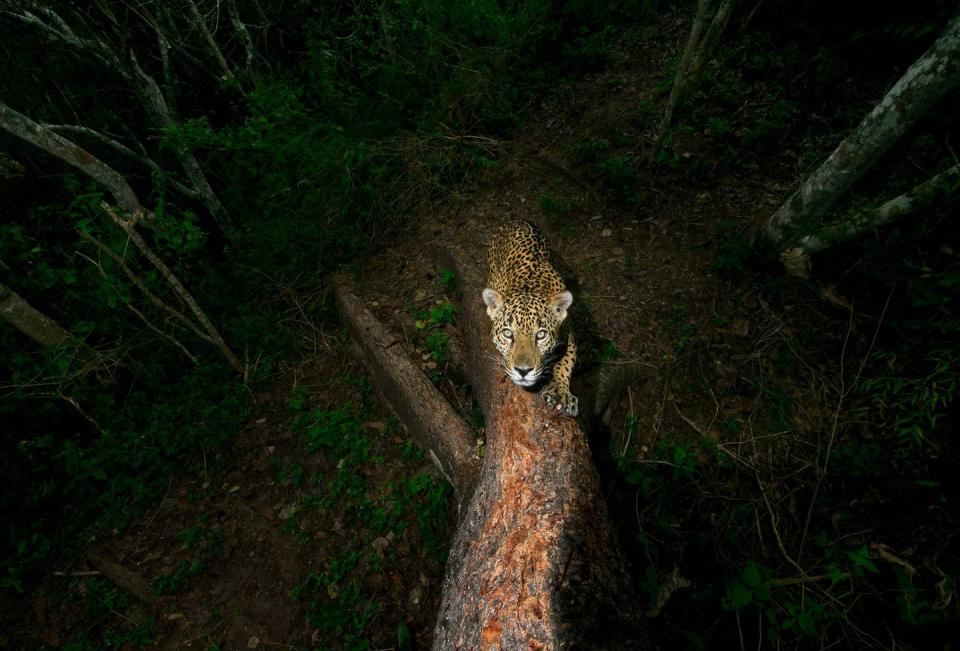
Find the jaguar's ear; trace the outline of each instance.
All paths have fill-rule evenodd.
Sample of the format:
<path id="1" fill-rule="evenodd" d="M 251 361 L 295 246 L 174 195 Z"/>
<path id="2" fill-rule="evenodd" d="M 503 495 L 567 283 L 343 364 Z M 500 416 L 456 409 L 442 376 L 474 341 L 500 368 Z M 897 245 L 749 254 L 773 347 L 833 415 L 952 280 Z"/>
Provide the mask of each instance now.
<path id="1" fill-rule="evenodd" d="M 495 319 L 499 314 L 503 307 L 503 296 L 498 292 L 491 288 L 485 288 L 482 292 L 482 296 L 487 308 L 487 314 L 491 319 Z"/>
<path id="2" fill-rule="evenodd" d="M 573 297 L 569 291 L 564 291 L 555 295 L 552 300 L 551 307 L 557 315 L 560 321 L 562 321 L 566 318 L 568 309 L 572 303 Z"/>

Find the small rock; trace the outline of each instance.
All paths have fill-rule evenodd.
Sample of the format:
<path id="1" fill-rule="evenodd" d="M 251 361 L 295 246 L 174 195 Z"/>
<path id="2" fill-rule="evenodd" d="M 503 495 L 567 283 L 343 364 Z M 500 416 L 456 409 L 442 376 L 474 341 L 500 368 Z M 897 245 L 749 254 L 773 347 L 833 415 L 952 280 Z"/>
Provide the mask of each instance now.
<path id="1" fill-rule="evenodd" d="M 372 545 L 379 559 L 382 560 L 384 559 L 384 554 L 385 550 L 389 547 L 390 543 L 385 537 L 378 537 L 373 541 Z"/>
<path id="2" fill-rule="evenodd" d="M 610 237 L 612 234 L 612 230 L 608 228 L 606 228 L 602 230 L 601 235 L 603 237 Z"/>
<path id="3" fill-rule="evenodd" d="M 280 520 L 285 521 L 289 519 L 297 512 L 298 508 L 298 504 L 293 503 L 285 506 L 279 511 L 278 517 Z"/>
<path id="4" fill-rule="evenodd" d="M 423 301 L 426 297 L 427 294 L 426 291 L 421 289 L 416 292 L 414 296 L 414 300 L 417 302 Z"/>
<path id="5" fill-rule="evenodd" d="M 251 636 L 248 640 L 247 644 L 247 648 L 254 649 L 258 647 L 260 643 L 260 639 L 256 636 Z"/>

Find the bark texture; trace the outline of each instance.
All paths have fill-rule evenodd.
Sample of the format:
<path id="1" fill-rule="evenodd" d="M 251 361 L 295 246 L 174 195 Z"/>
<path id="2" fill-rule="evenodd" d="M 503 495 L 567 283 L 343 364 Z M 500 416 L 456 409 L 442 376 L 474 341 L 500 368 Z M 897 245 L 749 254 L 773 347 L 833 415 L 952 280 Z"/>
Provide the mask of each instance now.
<path id="1" fill-rule="evenodd" d="M 143 209 L 133 190 L 124 177 L 84 149 L 48 128 L 37 123 L 4 104 L 0 102 L 0 127 L 53 155 L 78 169 L 106 187 L 111 193 L 118 205 L 126 212 L 134 213 Z"/>
<path id="2" fill-rule="evenodd" d="M 433 646 L 435 650 L 474 649 L 648 649 L 642 627 L 642 617 L 632 590 L 628 568 L 617 545 L 585 436 L 575 420 L 552 414 L 533 395 L 508 381 L 494 361 L 488 321 L 480 295 L 486 273 L 485 254 L 486 235 L 457 227 L 461 241 L 476 240 L 448 250 L 447 260 L 456 270 L 464 292 L 461 310 L 467 350 L 467 374 L 486 417 L 486 446 L 478 484 L 459 527 L 450 552 Z"/>
<path id="3" fill-rule="evenodd" d="M 56 322 L 39 311 L 6 285 L 0 282 L 0 317 L 29 337 L 45 347 L 53 347 L 66 344 L 75 349 L 73 353 L 81 363 L 81 373 L 99 367 L 99 357 L 94 349 Z"/>
<path id="4" fill-rule="evenodd" d="M 883 154 L 941 98 L 960 84 L 960 13 L 950 20 L 942 36 L 905 73 L 881 101 L 841 143 L 828 158 L 777 211 L 766 223 L 765 234 L 771 251 L 776 251 L 793 238 L 799 225 L 814 223 L 824 215 L 850 186 L 876 163 Z"/>
<path id="5" fill-rule="evenodd" d="M 888 201 L 878 207 L 860 211 L 838 223 L 827 226 L 812 234 L 798 238 L 793 245 L 787 247 L 779 256 L 787 275 L 808 280 L 812 268 L 811 255 L 828 249 L 836 244 L 865 235 L 923 207 L 955 195 L 960 189 L 960 163 L 929 179 L 915 188 Z"/>
<path id="6" fill-rule="evenodd" d="M 956 193 L 960 190 L 960 164 L 951 167 L 909 191 L 894 198 L 875 208 L 861 211 L 839 223 L 825 227 L 816 233 L 801 237 L 796 244 L 808 253 L 815 253 L 826 249 L 835 244 L 857 237 L 886 225 L 898 218 Z"/>
<path id="7" fill-rule="evenodd" d="M 76 339 L 76 337 L 53 320 L 37 310 L 15 292 L 0 282 L 0 316 L 23 333 L 35 341 L 45 346 L 56 346 L 68 341 Z"/>
<path id="8" fill-rule="evenodd" d="M 335 280 L 334 289 L 337 308 L 352 336 L 360 345 L 378 386 L 390 404 L 393 411 L 455 489 L 459 504 L 463 505 L 472 493 L 478 476 L 479 460 L 475 455 L 474 433 L 417 366 L 404 352 L 398 341 L 363 304 L 343 278 Z"/>

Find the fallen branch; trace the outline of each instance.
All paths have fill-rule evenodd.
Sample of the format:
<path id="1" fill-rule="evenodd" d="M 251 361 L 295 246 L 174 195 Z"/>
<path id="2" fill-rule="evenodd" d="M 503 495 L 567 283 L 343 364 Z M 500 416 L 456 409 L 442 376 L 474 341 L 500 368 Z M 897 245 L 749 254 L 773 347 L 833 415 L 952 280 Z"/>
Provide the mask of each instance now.
<path id="1" fill-rule="evenodd" d="M 152 606 L 161 606 L 170 602 L 170 598 L 159 596 L 152 592 L 151 582 L 143 576 L 120 565 L 102 553 L 91 549 L 85 555 L 88 562 L 112 583 L 140 601 Z"/>
<path id="2" fill-rule="evenodd" d="M 399 343 L 364 305 L 343 278 L 336 278 L 334 285 L 334 292 L 337 308 L 352 336 L 361 346 L 365 359 L 379 387 L 396 415 L 454 488 L 460 505 L 464 504 L 472 493 L 477 481 L 479 462 L 475 454 L 474 433 L 420 369 L 403 351 Z"/>

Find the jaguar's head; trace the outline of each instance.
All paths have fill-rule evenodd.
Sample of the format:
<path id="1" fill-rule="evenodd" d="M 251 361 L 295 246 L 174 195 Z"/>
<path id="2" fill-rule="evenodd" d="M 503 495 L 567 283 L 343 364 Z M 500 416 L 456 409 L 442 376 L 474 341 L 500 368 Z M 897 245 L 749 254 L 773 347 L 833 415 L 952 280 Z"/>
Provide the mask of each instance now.
<path id="1" fill-rule="evenodd" d="M 564 342 L 559 341 L 559 330 L 573 299 L 570 291 L 562 291 L 549 298 L 529 292 L 514 291 L 504 295 L 494 289 L 486 288 L 481 292 L 492 322 L 492 338 L 503 359 L 503 364 L 511 380 L 520 386 L 529 387 L 539 383 L 558 356 L 555 352 Z"/>

